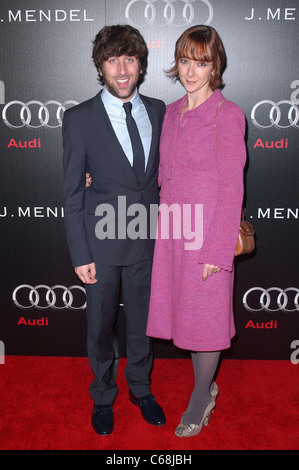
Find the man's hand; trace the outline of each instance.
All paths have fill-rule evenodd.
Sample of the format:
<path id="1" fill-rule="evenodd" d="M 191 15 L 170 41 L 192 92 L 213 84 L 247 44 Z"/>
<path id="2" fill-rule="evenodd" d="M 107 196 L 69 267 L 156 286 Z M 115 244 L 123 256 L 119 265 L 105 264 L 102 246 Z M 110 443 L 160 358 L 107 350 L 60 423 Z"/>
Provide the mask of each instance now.
<path id="1" fill-rule="evenodd" d="M 220 268 L 217 266 L 210 264 L 204 264 L 203 267 L 203 271 L 202 278 L 204 281 L 206 280 L 208 276 L 210 276 L 214 273 L 220 272 Z"/>
<path id="2" fill-rule="evenodd" d="M 92 263 L 87 265 L 81 266 L 75 268 L 75 272 L 81 281 L 85 284 L 94 284 L 97 282 L 96 275 L 96 270 L 95 263 Z"/>

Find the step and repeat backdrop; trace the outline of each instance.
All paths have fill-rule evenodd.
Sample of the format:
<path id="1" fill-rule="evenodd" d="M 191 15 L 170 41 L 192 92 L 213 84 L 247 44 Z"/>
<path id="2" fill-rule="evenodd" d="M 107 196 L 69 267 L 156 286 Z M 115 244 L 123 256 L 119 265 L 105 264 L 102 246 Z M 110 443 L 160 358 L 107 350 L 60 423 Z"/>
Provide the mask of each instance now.
<path id="1" fill-rule="evenodd" d="M 86 356 L 85 290 L 73 272 L 65 237 L 61 192 L 62 182 L 62 149 L 61 126 L 65 110 L 95 95 L 100 88 L 91 56 L 92 42 L 97 32 L 106 24 L 127 23 L 139 29 L 147 42 L 149 53 L 149 68 L 140 92 L 163 99 L 168 104 L 184 95 L 183 86 L 171 82 L 163 72 L 172 65 L 175 41 L 184 30 L 194 24 L 207 24 L 216 28 L 223 40 L 228 59 L 224 77 L 224 95 L 238 104 L 246 114 L 248 161 L 246 167 L 246 217 L 254 226 L 256 233 L 256 250 L 250 255 L 236 260 L 235 315 L 238 333 L 230 349 L 224 354 L 229 358 L 291 360 L 298 364 L 299 352 L 299 257 L 298 253 L 299 181 L 298 131 L 299 123 L 299 71 L 298 67 L 299 7 L 297 0 L 48 0 L 1 0 L 0 7 L 0 121 L 1 143 L 0 163 L 1 173 L 0 202 L 1 266 L 0 301 L 0 341 L 7 355 Z M 156 357 L 186 357 L 170 342 L 154 341 Z M 125 333 L 122 304 L 120 298 L 119 321 L 119 355 L 125 356 Z"/>

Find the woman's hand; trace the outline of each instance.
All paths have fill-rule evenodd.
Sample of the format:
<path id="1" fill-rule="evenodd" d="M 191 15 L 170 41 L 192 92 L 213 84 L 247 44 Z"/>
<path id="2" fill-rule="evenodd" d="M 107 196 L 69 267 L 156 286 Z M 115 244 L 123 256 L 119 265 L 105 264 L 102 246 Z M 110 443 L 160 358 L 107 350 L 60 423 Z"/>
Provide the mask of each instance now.
<path id="1" fill-rule="evenodd" d="M 206 280 L 208 276 L 210 276 L 214 273 L 220 272 L 221 269 L 219 267 L 212 264 L 204 264 L 203 267 L 203 271 L 202 278 L 204 281 Z"/>
<path id="2" fill-rule="evenodd" d="M 86 173 L 86 186 L 84 187 L 89 187 L 92 183 L 92 178 L 90 174 L 91 173 Z"/>

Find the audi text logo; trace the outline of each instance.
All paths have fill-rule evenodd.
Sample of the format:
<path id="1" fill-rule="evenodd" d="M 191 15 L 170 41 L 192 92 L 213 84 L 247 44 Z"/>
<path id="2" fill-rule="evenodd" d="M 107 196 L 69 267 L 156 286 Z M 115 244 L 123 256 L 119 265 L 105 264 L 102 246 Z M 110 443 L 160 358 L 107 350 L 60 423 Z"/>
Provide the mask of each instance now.
<path id="1" fill-rule="evenodd" d="M 298 103 L 295 103 L 289 100 L 283 100 L 276 103 L 270 100 L 264 100 L 257 103 L 253 108 L 251 112 L 251 118 L 253 123 L 256 127 L 263 128 L 270 128 L 274 126 L 278 128 L 298 127 L 299 116 Z M 260 123 L 262 117 L 265 119 L 265 123 Z M 285 116 L 281 116 L 284 112 Z M 267 116 L 264 118 L 264 113 Z M 259 117 L 256 115 L 259 114 Z M 263 116 L 260 116 L 261 113 Z"/>
<path id="2" fill-rule="evenodd" d="M 33 100 L 26 103 L 15 100 L 6 104 L 2 112 L 2 117 L 6 125 L 12 129 L 16 129 L 24 127 L 35 129 L 43 127 L 54 129 L 62 126 L 62 112 L 65 112 L 67 105 L 76 105 L 79 103 L 70 100 L 63 103 L 54 100 L 50 100 L 45 103 L 39 101 Z"/>
<path id="3" fill-rule="evenodd" d="M 28 309 L 34 307 L 41 310 L 48 308 L 52 308 L 55 310 L 67 309 L 76 310 L 86 309 L 86 302 L 85 289 L 80 286 L 72 286 L 68 288 L 61 285 L 56 285 L 52 287 L 40 284 L 34 287 L 30 285 L 24 284 L 17 287 L 14 291 L 12 297 L 16 306 L 22 309 Z"/>
<path id="4" fill-rule="evenodd" d="M 258 312 L 264 310 L 268 312 L 275 312 L 281 310 L 284 312 L 299 312 L 299 289 L 294 287 L 283 289 L 276 287 L 265 289 L 261 287 L 253 287 L 246 292 L 243 297 L 243 304 L 246 309 L 251 312 Z M 258 295 L 254 295 L 254 293 L 258 293 Z"/>
<path id="5" fill-rule="evenodd" d="M 190 26 L 196 24 L 208 24 L 212 21 L 213 15 L 213 8 L 211 4 L 208 0 L 131 0 L 127 5 L 125 12 L 125 16 L 130 23 L 136 27 L 143 27 L 148 25 L 161 26 L 171 25 L 177 27 Z"/>

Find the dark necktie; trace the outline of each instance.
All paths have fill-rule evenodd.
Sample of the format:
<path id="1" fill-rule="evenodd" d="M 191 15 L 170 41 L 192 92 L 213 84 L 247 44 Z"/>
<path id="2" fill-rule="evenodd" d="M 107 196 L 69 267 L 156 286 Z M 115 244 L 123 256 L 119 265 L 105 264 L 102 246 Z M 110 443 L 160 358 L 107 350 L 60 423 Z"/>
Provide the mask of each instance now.
<path id="1" fill-rule="evenodd" d="M 144 151 L 142 143 L 138 129 L 135 121 L 131 114 L 132 106 L 132 102 L 125 102 L 123 106 L 125 110 L 126 114 L 126 122 L 131 141 L 132 148 L 133 152 L 133 168 L 140 183 L 142 184 L 144 179 L 145 167 L 145 158 Z"/>

